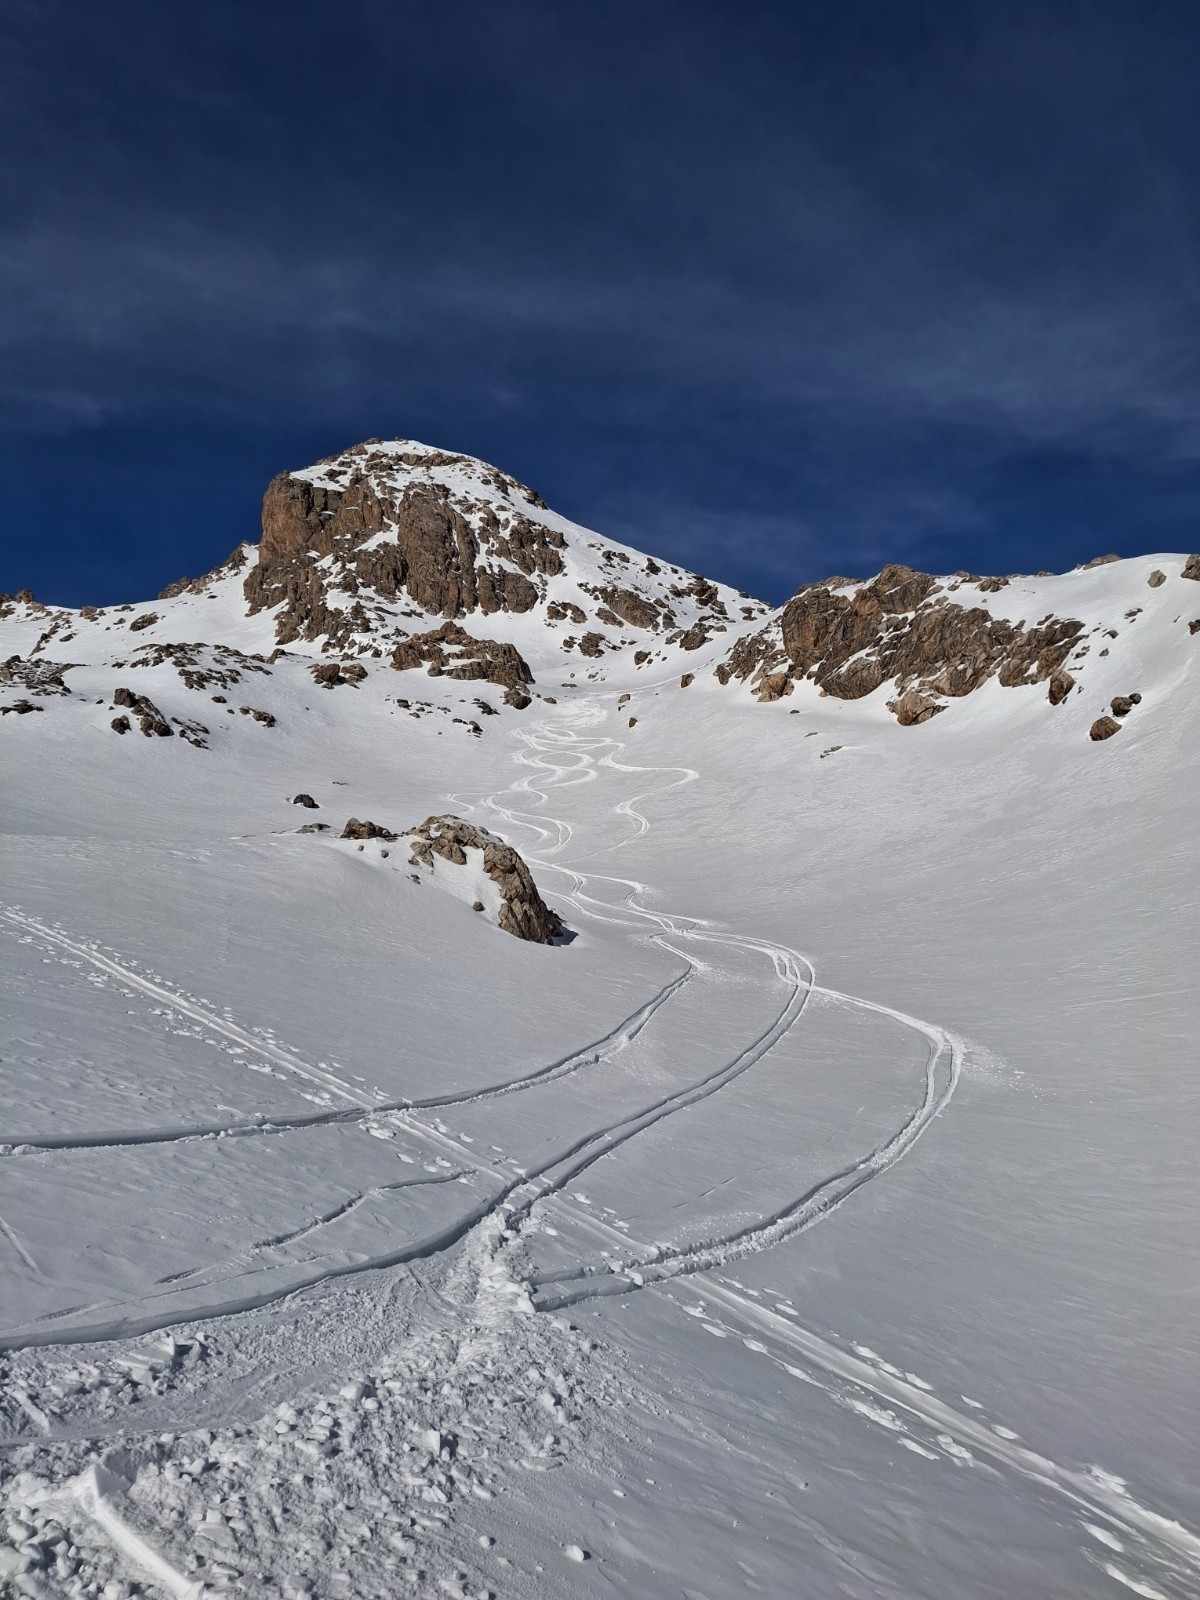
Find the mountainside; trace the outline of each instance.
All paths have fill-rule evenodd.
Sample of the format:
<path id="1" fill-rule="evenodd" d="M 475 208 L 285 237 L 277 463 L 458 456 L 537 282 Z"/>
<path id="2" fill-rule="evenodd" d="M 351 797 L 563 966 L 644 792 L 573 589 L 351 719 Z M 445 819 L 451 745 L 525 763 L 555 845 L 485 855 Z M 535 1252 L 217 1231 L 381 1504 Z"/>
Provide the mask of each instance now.
<path id="1" fill-rule="evenodd" d="M 982 578 L 962 572 L 946 579 L 891 565 L 870 581 L 836 578 L 803 586 L 780 610 L 591 533 L 552 513 L 536 493 L 485 463 L 406 441 L 369 441 L 305 470 L 279 475 L 265 491 L 260 545 L 243 545 L 206 577 L 173 583 L 151 604 L 72 610 L 41 606 L 28 594 L 0 598 L 0 613 L 10 645 L 4 681 L 40 701 L 71 694 L 68 667 L 175 668 L 152 681 L 170 684 L 169 723 L 198 747 L 213 730 L 194 735 L 206 690 L 277 675 L 279 662 L 298 657 L 323 687 L 361 683 L 369 663 L 501 688 L 503 704 L 521 710 L 552 688 L 611 681 L 628 686 L 678 668 L 684 681 L 746 686 L 761 703 L 791 698 L 794 710 L 813 693 L 885 707 L 905 727 L 921 723 L 990 682 L 1007 689 L 1046 686 L 1049 705 L 1060 706 L 1074 692 L 1098 718 L 1110 711 L 1089 688 L 1135 695 L 1149 633 L 1156 663 L 1170 656 L 1185 671 L 1200 627 L 1200 594 L 1176 580 L 1200 579 L 1200 557 L 1103 558 L 1072 574 Z"/>
<path id="2" fill-rule="evenodd" d="M 903 567 L 805 585 L 779 609 L 573 525 L 494 467 L 407 441 L 369 442 L 269 484 L 261 540 L 152 600 L 77 610 L 0 598 L 3 1125 L 0 1163 L 0 1593 L 121 1597 L 548 1596 L 917 1595 L 937 1600 L 1200 1595 L 1200 1513 L 1194 1468 L 1200 1229 L 1195 796 L 1200 786 L 1200 557 L 1106 558 L 1065 575 L 936 577 Z"/>

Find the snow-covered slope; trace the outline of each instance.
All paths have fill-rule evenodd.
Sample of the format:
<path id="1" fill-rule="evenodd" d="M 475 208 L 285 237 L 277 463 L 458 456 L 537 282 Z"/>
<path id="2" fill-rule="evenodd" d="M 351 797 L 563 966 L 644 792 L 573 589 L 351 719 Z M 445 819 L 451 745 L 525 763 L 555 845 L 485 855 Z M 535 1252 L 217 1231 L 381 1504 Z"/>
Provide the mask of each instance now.
<path id="1" fill-rule="evenodd" d="M 8 1515 L 0 1587 L 34 1594 L 465 1595 L 1193 1595 L 1200 1592 L 1195 1379 L 1200 1321 L 1195 859 L 1200 563 L 1169 555 L 1008 582 L 908 574 L 808 587 L 778 612 L 567 523 L 495 468 L 393 441 L 275 480 L 264 508 L 264 542 L 153 602 L 75 613 L 20 597 L 2 604 L 4 1119 L 0 1160 L 0 1482 Z M 417 860 L 406 830 L 451 814 L 518 847 L 569 935 L 549 946 L 507 937 L 481 851 Z M 351 816 L 386 832 L 342 840 Z"/>

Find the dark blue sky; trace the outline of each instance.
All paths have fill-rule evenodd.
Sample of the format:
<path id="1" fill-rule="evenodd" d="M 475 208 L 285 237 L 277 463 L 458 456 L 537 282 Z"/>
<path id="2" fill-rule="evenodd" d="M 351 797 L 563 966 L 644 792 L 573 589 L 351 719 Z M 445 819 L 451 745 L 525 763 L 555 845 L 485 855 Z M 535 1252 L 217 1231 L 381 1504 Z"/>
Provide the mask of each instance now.
<path id="1" fill-rule="evenodd" d="M 0 584 L 70 603 L 134 598 L 214 563 L 256 526 L 266 480 L 365 436 L 401 434 L 480 455 L 517 474 L 578 520 L 778 600 L 806 578 L 874 570 L 885 560 L 999 571 L 1065 566 L 1106 550 L 1196 549 L 1200 540 L 1200 9 L 1192 0 L 1006 0 L 568 3 L 209 0 L 186 4 L 4 0 L 0 23 Z"/>

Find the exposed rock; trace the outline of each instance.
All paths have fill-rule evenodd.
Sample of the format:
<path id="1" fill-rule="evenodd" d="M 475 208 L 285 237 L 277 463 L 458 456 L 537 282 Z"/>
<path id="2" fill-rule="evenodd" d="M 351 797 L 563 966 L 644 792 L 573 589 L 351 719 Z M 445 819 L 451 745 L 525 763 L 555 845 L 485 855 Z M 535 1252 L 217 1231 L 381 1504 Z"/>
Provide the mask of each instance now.
<path id="1" fill-rule="evenodd" d="M 340 837 L 346 840 L 361 840 L 382 839 L 393 842 L 398 837 L 396 833 L 369 820 L 360 820 L 353 817 L 348 820 Z"/>
<path id="2" fill-rule="evenodd" d="M 247 715 L 267 727 L 273 727 L 276 723 L 276 719 L 273 714 L 264 710 L 247 705 L 238 706 L 238 714 Z"/>
<path id="3" fill-rule="evenodd" d="M 129 624 L 129 630 L 131 633 L 143 630 L 152 626 L 160 620 L 156 613 L 151 612 L 137 618 Z"/>
<path id="4" fill-rule="evenodd" d="M 183 593 L 203 593 L 220 579 L 231 575 L 245 566 L 248 558 L 247 545 L 239 544 L 231 553 L 225 562 L 201 577 L 193 578 L 184 577 L 167 585 L 156 597 L 161 601 L 169 600 Z M 92 608 L 84 608 L 83 614 Z"/>
<path id="5" fill-rule="evenodd" d="M 1119 561 L 1122 558 L 1115 554 L 1108 554 L 1096 557 L 1085 563 L 1080 570 L 1089 570 Z"/>
<path id="6" fill-rule="evenodd" d="M 330 825 L 318 822 L 311 822 L 300 827 L 295 831 L 300 834 L 313 834 L 325 831 L 330 831 Z"/>
<path id="7" fill-rule="evenodd" d="M 664 618 L 656 604 L 632 590 L 615 586 L 597 587 L 585 585 L 586 590 L 600 600 L 613 616 L 612 621 L 618 625 L 623 622 L 638 629 L 654 629 L 662 626 Z"/>
<path id="8" fill-rule="evenodd" d="M 1188 622 L 1189 632 L 1192 636 L 1200 632 L 1200 617 Z"/>
<path id="9" fill-rule="evenodd" d="M 1089 731 L 1089 739 L 1097 742 L 1105 740 L 1120 731 L 1120 723 L 1110 716 L 1105 715 L 1097 719 L 1092 725 Z"/>
<path id="10" fill-rule="evenodd" d="M 310 809 L 319 809 L 318 804 L 312 796 L 306 793 L 299 793 L 293 797 L 292 803 Z"/>
<path id="11" fill-rule="evenodd" d="M 628 720 L 628 727 L 631 729 L 637 725 L 638 720 L 636 716 L 631 716 Z"/>
<path id="12" fill-rule="evenodd" d="M 520 939 L 550 944 L 564 932 L 560 918 L 543 901 L 526 864 L 517 851 L 489 832 L 454 815 L 430 816 L 405 836 L 411 841 L 413 862 L 433 869 L 436 856 L 456 865 L 466 865 L 468 849 L 482 849 L 484 870 L 499 888 L 502 898 L 498 921 L 501 928 Z M 476 901 L 474 909 L 482 909 L 482 903 Z"/>
<path id="13" fill-rule="evenodd" d="M 462 681 L 487 681 L 511 691 L 506 701 L 511 705 L 522 699 L 527 706 L 529 699 L 522 687 L 532 681 L 532 673 L 515 646 L 508 643 L 473 637 L 455 622 L 449 621 L 437 629 L 402 640 L 393 653 L 392 664 L 398 670 L 410 670 L 425 664 L 430 676 L 445 676 Z"/>
<path id="14" fill-rule="evenodd" d="M 367 668 L 358 662 L 333 661 L 335 662 L 314 663 L 310 669 L 315 683 L 329 689 L 346 684 L 356 686 L 367 678 Z"/>
<path id="15" fill-rule="evenodd" d="M 707 643 L 711 635 L 702 621 L 698 621 L 674 640 L 684 651 L 692 651 L 700 648 Z"/>
<path id="16" fill-rule="evenodd" d="M 131 725 L 129 717 L 125 715 L 119 715 L 111 720 L 110 727 L 121 736 L 131 731 Z"/>
<path id="17" fill-rule="evenodd" d="M 691 685 L 694 680 L 694 674 L 690 672 L 682 674 L 680 681 L 680 687 L 685 689 Z"/>
<path id="18" fill-rule="evenodd" d="M 580 653 L 590 658 L 598 657 L 602 653 L 605 642 L 604 635 L 593 631 L 583 635 L 579 642 Z"/>
<path id="19" fill-rule="evenodd" d="M 916 689 L 910 688 L 895 700 L 888 703 L 888 709 L 892 711 L 901 726 L 914 726 L 925 722 L 945 709 L 944 705 Z"/>
<path id="20" fill-rule="evenodd" d="M 1162 585 L 1166 580 L 1166 575 L 1160 569 L 1155 569 L 1150 573 L 1147 581 L 1150 587 L 1156 588 Z"/>
<path id="21" fill-rule="evenodd" d="M 777 622 L 741 639 L 715 670 L 720 682 L 750 679 L 759 699 L 777 699 L 785 691 L 778 678 L 782 672 L 790 682 L 808 676 L 826 693 L 842 699 L 860 699 L 891 679 L 901 692 L 916 688 L 927 698 L 965 696 L 993 675 L 1005 686 L 1044 681 L 1061 667 L 1084 625 L 1076 620 L 1050 618 L 1033 628 L 995 616 L 982 607 L 967 608 L 944 597 L 933 576 L 895 565 L 884 568 L 877 578 L 845 593 L 847 585 L 815 584 L 804 586 L 785 607 Z"/>
<path id="22" fill-rule="evenodd" d="M 757 698 L 764 703 L 772 702 L 792 693 L 794 688 L 794 683 L 787 671 L 763 675 L 757 686 Z"/>
<path id="23" fill-rule="evenodd" d="M 1110 708 L 1113 716 L 1117 718 L 1123 718 L 1129 714 L 1133 708 L 1141 702 L 1141 696 L 1139 692 L 1126 696 L 1118 696 L 1113 698 Z"/>
<path id="24" fill-rule="evenodd" d="M 568 621 L 580 626 L 587 621 L 587 615 L 576 603 L 565 601 L 553 601 L 546 606 L 546 618 L 551 622 Z"/>
<path id="25" fill-rule="evenodd" d="M 11 712 L 20 715 L 26 715 L 33 712 L 42 712 L 44 708 L 36 705 L 27 699 L 21 699 L 0 709 L 0 714 L 7 715 Z"/>
<path id="26" fill-rule="evenodd" d="M 1190 554 L 1187 559 L 1180 575 L 1184 578 L 1200 581 L 1200 554 Z"/>
<path id="27" fill-rule="evenodd" d="M 196 643 L 155 642 L 140 647 L 137 654 L 127 663 L 130 668 L 154 667 L 165 664 L 172 665 L 187 688 L 202 690 L 215 686 L 227 688 L 239 683 L 246 674 L 271 675 L 269 666 L 259 657 L 246 654 L 231 646 Z"/>
<path id="28" fill-rule="evenodd" d="M 126 687 L 118 687 L 113 696 L 113 705 L 127 708 L 136 716 L 142 733 L 146 736 L 169 737 L 173 736 L 174 731 L 162 713 L 147 697 L 135 694 Z"/>
<path id="29" fill-rule="evenodd" d="M 440 481 L 395 482 L 397 458 L 369 453 L 353 464 L 345 489 L 284 473 L 271 482 L 264 497 L 258 565 L 247 575 L 245 589 L 252 611 L 283 604 L 276 630 L 281 644 L 293 638 L 347 638 L 354 607 L 345 612 L 328 602 L 330 586 L 354 593 L 360 586 L 392 601 L 403 591 L 424 611 L 454 619 L 470 612 L 528 612 L 542 597 L 533 576 L 561 573 L 564 537 L 513 505 L 499 514 L 494 505 L 454 495 Z M 484 470 L 489 487 L 532 504 L 534 498 L 512 480 Z M 451 463 L 452 457 L 413 455 L 409 464 L 430 467 Z M 336 572 L 326 576 L 315 564 L 327 555 L 336 557 Z"/>
<path id="30" fill-rule="evenodd" d="M 0 665 L 0 686 L 21 686 L 36 696 L 67 695 L 71 692 L 63 680 L 63 674 L 73 669 L 70 664 L 51 661 L 47 659 L 35 660 L 12 655 Z"/>
<path id="31" fill-rule="evenodd" d="M 1060 668 L 1051 675 L 1048 694 L 1049 703 L 1055 706 L 1063 702 L 1075 686 L 1075 678 L 1064 668 Z"/>

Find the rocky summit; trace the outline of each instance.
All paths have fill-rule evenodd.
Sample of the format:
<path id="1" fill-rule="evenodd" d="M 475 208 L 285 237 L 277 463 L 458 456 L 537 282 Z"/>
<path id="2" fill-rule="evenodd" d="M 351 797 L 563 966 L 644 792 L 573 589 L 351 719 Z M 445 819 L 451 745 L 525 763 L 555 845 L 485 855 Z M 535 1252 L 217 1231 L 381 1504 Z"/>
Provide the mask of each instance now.
<path id="1" fill-rule="evenodd" d="M 28 591 L 0 598 L 0 615 L 21 647 L 5 661 L 0 682 L 40 699 L 72 693 L 65 674 L 87 664 L 124 671 L 169 665 L 192 692 L 289 670 L 280 663 L 299 657 L 325 688 L 361 684 L 372 661 L 398 673 L 498 689 L 500 701 L 475 700 L 474 710 L 525 710 L 559 682 L 653 681 L 672 673 L 680 686 L 747 694 L 754 702 L 799 708 L 816 696 L 857 702 L 912 729 L 990 684 L 1005 690 L 1034 690 L 1053 708 L 1086 688 L 1088 659 L 1118 655 L 1132 626 L 1197 630 L 1190 581 L 1200 577 L 1200 557 L 1130 564 L 1105 556 L 1074 573 L 982 577 L 965 571 L 942 577 L 891 564 L 874 577 L 806 583 L 780 608 L 586 530 L 551 511 L 537 492 L 484 462 L 405 440 L 370 440 L 309 467 L 279 474 L 265 490 L 259 543 L 243 543 L 205 577 L 171 583 L 152 604 L 72 610 L 40 604 Z M 170 732 L 195 719 L 140 710 L 146 730 Z M 1130 604 L 1124 572 L 1134 566 L 1140 604 Z M 188 742 L 202 749 L 208 728 Z"/>

